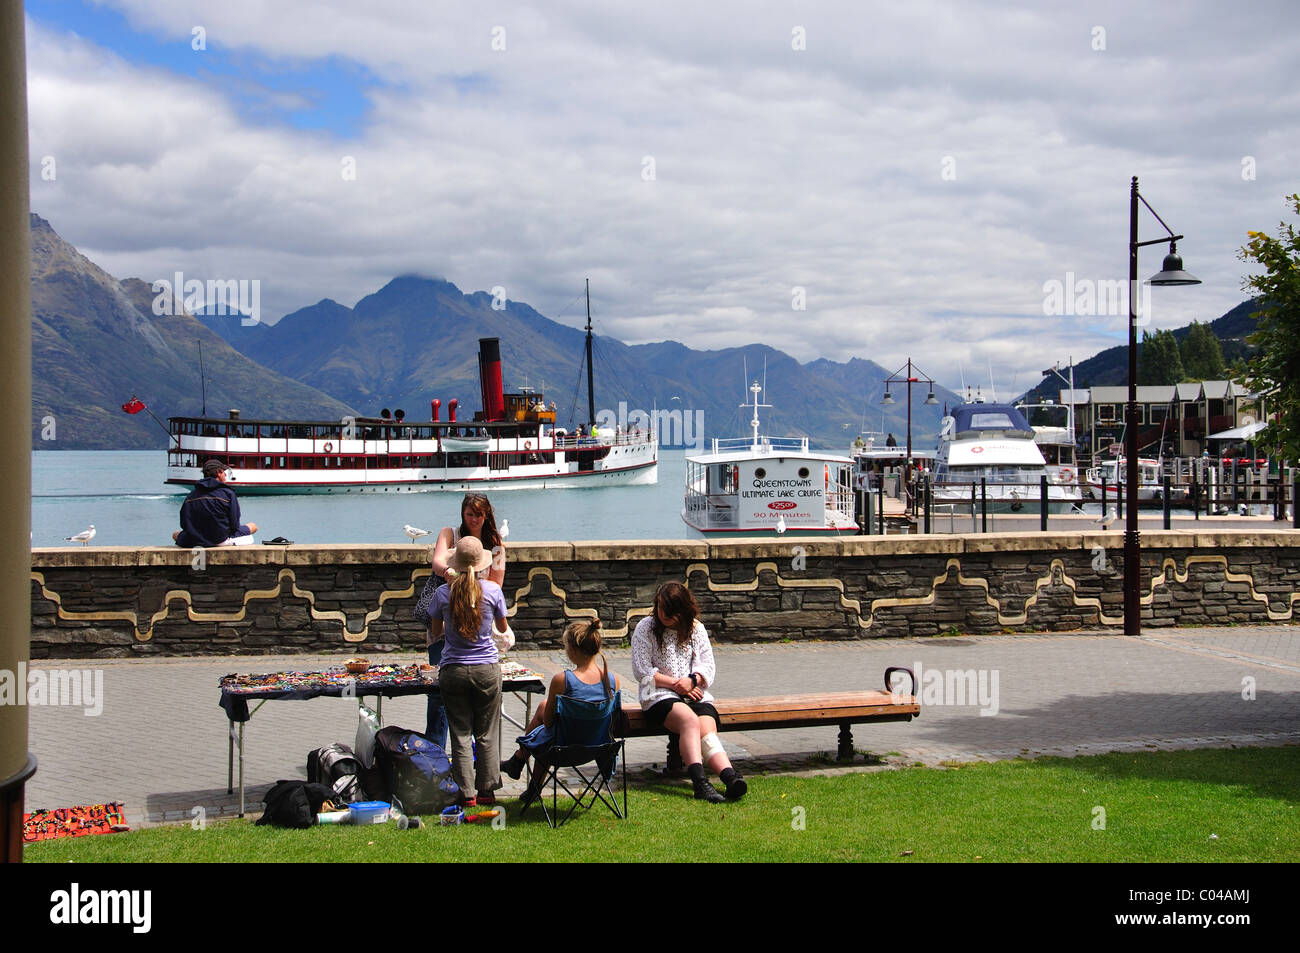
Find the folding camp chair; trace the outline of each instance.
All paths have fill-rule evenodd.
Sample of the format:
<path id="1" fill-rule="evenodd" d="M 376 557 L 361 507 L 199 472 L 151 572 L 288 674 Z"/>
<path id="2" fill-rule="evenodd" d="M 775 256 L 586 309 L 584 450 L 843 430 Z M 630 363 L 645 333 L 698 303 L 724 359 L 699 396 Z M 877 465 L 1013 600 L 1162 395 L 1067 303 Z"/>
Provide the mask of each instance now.
<path id="1" fill-rule="evenodd" d="M 615 691 L 599 704 L 560 695 L 556 698 L 555 743 L 534 753 L 536 768 L 529 768 L 530 788 L 536 772 L 543 777 L 537 787 L 537 799 L 549 824 L 553 829 L 565 823 L 579 806 L 589 810 L 599 798 L 620 820 L 627 815 L 627 795 L 624 739 L 613 737 L 614 716 L 621 711 L 621 692 Z M 583 786 L 577 795 L 559 775 L 560 768 L 572 769 Z M 574 802 L 562 818 L 558 811 L 558 791 L 561 787 Z M 622 769 L 622 808 L 620 812 L 617 794 L 611 785 L 616 770 Z M 552 805 L 547 809 L 545 789 L 550 784 Z M 591 800 L 583 802 L 589 792 Z"/>

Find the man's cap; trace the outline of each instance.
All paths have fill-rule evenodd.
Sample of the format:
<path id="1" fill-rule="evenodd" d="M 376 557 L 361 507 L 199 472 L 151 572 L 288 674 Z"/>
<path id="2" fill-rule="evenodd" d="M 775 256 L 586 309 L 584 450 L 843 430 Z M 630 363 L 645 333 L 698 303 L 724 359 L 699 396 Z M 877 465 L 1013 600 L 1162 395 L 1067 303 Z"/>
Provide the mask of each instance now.
<path id="1" fill-rule="evenodd" d="M 203 474 L 205 478 L 215 478 L 223 472 L 228 469 L 227 465 L 221 461 L 214 458 L 208 460 L 203 466 Z"/>

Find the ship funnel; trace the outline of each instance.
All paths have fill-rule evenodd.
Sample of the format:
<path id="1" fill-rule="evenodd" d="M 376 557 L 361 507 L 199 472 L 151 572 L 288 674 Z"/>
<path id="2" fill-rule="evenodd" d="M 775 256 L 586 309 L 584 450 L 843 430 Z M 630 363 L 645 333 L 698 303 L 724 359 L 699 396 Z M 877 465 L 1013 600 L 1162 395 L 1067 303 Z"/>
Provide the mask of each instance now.
<path id="1" fill-rule="evenodd" d="M 458 404 L 458 399 L 453 398 L 448 402 L 449 420 L 451 422 L 456 422 L 456 415 Z"/>
<path id="2" fill-rule="evenodd" d="M 431 400 L 431 421 L 438 423 L 441 404 L 441 400 L 436 398 Z"/>
<path id="3" fill-rule="evenodd" d="M 482 397 L 483 419 L 487 421 L 504 420 L 505 414 L 499 338 L 481 338 L 479 342 L 479 373 Z"/>

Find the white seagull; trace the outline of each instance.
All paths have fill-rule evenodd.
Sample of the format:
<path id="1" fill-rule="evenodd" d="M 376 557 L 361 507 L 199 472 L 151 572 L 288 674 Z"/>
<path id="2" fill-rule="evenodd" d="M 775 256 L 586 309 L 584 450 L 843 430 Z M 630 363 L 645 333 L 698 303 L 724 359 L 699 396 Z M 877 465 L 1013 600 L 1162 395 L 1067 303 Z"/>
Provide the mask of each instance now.
<path id="1" fill-rule="evenodd" d="M 505 540 L 509 534 L 509 520 L 504 518 L 499 529 L 499 535 L 502 540 Z"/>
<path id="2" fill-rule="evenodd" d="M 783 534 L 787 531 L 787 527 L 783 515 L 779 515 L 776 530 L 777 534 Z"/>
<path id="3" fill-rule="evenodd" d="M 79 542 L 86 546 L 95 536 L 96 532 L 95 526 L 91 524 L 88 529 L 69 537 L 65 537 L 65 541 L 72 541 Z"/>
<path id="4" fill-rule="evenodd" d="M 420 538 L 427 535 L 431 535 L 429 531 L 415 527 L 409 524 L 404 524 L 404 533 L 410 538 L 413 544 Z"/>

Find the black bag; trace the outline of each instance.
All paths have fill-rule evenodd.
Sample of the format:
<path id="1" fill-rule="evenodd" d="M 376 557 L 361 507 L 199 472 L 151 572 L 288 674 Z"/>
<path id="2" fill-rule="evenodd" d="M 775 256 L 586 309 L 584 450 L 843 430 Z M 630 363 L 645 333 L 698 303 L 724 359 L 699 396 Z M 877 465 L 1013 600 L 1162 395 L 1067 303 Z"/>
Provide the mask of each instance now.
<path id="1" fill-rule="evenodd" d="M 255 824 L 293 828 L 307 828 L 314 825 L 324 803 L 338 797 L 332 789 L 321 784 L 310 783 L 299 780 L 280 780 L 270 789 L 265 797 L 265 811 Z"/>
<path id="2" fill-rule="evenodd" d="M 414 615 L 417 620 L 427 626 L 432 618 L 430 609 L 433 598 L 438 588 L 444 584 L 442 579 L 435 575 L 431 575 L 426 581 L 414 611 Z"/>
<path id="3" fill-rule="evenodd" d="M 336 742 L 310 752 L 307 758 L 307 782 L 320 783 L 333 789 L 337 796 L 334 800 L 350 803 L 367 799 L 361 781 L 362 767 L 351 747 Z"/>
<path id="4" fill-rule="evenodd" d="M 400 803 L 405 814 L 437 814 L 445 807 L 458 801 L 461 791 L 451 775 L 450 760 L 442 748 L 421 734 L 391 725 L 380 730 L 375 737 L 375 765 L 387 789 L 388 797 Z"/>

